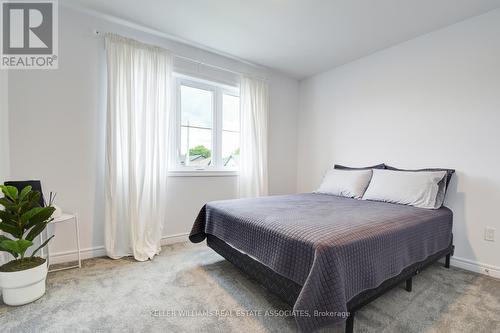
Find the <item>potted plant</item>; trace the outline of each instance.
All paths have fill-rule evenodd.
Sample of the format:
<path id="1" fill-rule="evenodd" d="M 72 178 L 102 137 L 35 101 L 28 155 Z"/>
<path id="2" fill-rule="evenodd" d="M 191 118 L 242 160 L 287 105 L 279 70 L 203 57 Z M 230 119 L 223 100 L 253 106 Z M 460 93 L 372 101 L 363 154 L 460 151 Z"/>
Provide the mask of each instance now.
<path id="1" fill-rule="evenodd" d="M 4 197 L 0 198 L 0 204 L 4 208 L 0 212 L 0 229 L 5 235 L 0 235 L 0 250 L 8 253 L 15 258 L 0 267 L 0 287 L 2 291 L 4 303 L 10 305 L 21 305 L 29 303 L 41 297 L 45 292 L 45 282 L 48 269 L 46 259 L 35 256 L 40 249 L 47 245 L 53 236 L 48 239 L 38 247 L 28 256 L 26 254 L 27 250 L 34 245 L 33 241 L 46 227 L 51 220 L 54 209 L 50 204 L 46 207 L 39 207 L 40 193 L 32 190 L 31 186 L 27 186 L 19 193 L 16 187 L 0 185 Z"/>

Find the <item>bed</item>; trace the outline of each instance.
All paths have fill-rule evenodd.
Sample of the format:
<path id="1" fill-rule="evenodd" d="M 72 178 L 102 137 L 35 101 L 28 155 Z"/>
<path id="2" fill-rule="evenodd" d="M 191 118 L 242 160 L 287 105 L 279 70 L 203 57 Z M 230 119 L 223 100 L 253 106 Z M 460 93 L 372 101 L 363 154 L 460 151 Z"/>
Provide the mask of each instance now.
<path id="1" fill-rule="evenodd" d="M 389 289 L 405 281 L 407 290 L 411 291 L 411 277 L 430 264 L 445 257 L 447 267 L 453 251 L 452 238 L 452 213 L 448 208 L 426 209 L 382 202 L 361 200 L 322 194 L 307 193 L 303 194 L 210 202 L 203 207 L 195 221 L 190 236 L 191 242 L 200 242 L 206 239 L 208 245 L 292 306 L 298 328 L 304 332 L 310 332 L 347 320 L 345 332 L 352 332 L 354 315 L 357 310 Z"/>

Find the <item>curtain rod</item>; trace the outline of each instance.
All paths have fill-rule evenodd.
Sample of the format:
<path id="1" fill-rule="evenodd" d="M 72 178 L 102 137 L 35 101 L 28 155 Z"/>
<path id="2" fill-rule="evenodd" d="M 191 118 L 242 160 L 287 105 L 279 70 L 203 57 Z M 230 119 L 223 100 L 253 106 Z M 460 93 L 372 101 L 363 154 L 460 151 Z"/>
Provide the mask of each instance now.
<path id="1" fill-rule="evenodd" d="M 170 50 L 169 50 L 175 58 L 186 60 L 194 63 L 198 65 L 201 65 L 209 67 L 223 71 L 231 73 L 238 75 L 243 75 L 260 79 L 265 81 L 269 80 L 265 77 L 261 77 L 261 76 L 243 72 L 233 70 L 219 66 L 206 63 L 193 58 L 176 54 Z M 98 30 L 94 30 L 94 35 L 99 36 L 103 35 L 103 32 L 102 32 Z"/>

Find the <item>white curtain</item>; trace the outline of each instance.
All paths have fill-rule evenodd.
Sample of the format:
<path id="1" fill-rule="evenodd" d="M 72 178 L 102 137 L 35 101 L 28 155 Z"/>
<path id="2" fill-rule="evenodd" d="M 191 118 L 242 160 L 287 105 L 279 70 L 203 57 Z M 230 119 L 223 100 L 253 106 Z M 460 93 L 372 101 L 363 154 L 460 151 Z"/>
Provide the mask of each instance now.
<path id="1" fill-rule="evenodd" d="M 152 258 L 159 253 L 163 225 L 165 218 L 169 130 L 169 119 L 171 99 L 172 56 L 167 51 L 157 47 L 147 45 L 112 34 L 107 34 L 105 39 L 107 58 L 107 72 L 108 82 L 107 103 L 105 201 L 105 245 L 108 256 L 112 258 L 133 255 L 136 260 L 144 261 Z"/>
<path id="2" fill-rule="evenodd" d="M 268 134 L 269 100 L 269 88 L 267 82 L 257 79 L 243 76 L 241 79 L 240 91 L 241 99 L 241 138 L 239 187 L 240 197 L 255 197 L 268 195 Z"/>

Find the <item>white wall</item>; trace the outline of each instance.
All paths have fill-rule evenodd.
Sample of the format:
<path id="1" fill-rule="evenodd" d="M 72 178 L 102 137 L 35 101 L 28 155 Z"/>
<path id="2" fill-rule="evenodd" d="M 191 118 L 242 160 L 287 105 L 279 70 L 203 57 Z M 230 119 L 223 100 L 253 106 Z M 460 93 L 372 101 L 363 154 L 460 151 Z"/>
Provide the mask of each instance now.
<path id="1" fill-rule="evenodd" d="M 296 121 L 298 106 L 298 82 L 262 68 L 258 69 L 239 62 L 123 26 L 103 18 L 91 15 L 64 6 L 60 9 L 59 36 L 59 69 L 51 71 L 16 71 L 9 77 L 11 157 L 12 179 L 41 179 L 45 190 L 58 192 L 56 203 L 66 210 L 80 213 L 81 241 L 86 256 L 103 253 L 103 171 L 105 111 L 105 71 L 104 44 L 102 38 L 93 35 L 93 30 L 114 32 L 167 48 L 180 55 L 196 58 L 205 62 L 235 70 L 264 75 L 269 78 L 271 91 L 270 148 L 270 190 L 273 194 L 294 192 L 296 188 Z M 164 236 L 185 235 L 190 229 L 196 215 L 204 203 L 211 200 L 235 198 L 237 194 L 237 177 L 169 177 L 169 197 L 166 203 L 170 213 L 164 227 Z M 56 231 L 56 236 L 51 246 L 52 252 L 62 254 L 73 249 L 71 227 L 60 225 Z"/>
<path id="2" fill-rule="evenodd" d="M 296 181 L 297 175 L 297 157 L 296 153 L 297 141 L 297 116 L 299 104 L 299 86 L 296 81 L 280 75 L 271 75 L 269 79 L 270 83 L 270 118 L 268 164 L 269 162 L 269 188 L 270 194 L 285 194 L 296 193 L 297 185 Z"/>
<path id="3" fill-rule="evenodd" d="M 456 172 L 445 204 L 454 210 L 455 264 L 470 269 L 489 268 L 491 273 L 500 277 L 500 217 L 497 210 L 500 199 L 500 175 L 497 171 L 500 163 L 500 9 L 415 39 L 301 82 L 300 93 L 298 160 L 298 191 L 308 191 L 318 186 L 323 173 L 330 164 L 366 165 L 383 162 L 404 168 L 435 167 L 456 168 Z M 496 242 L 483 241 L 483 235 L 485 226 L 496 227 Z"/>

